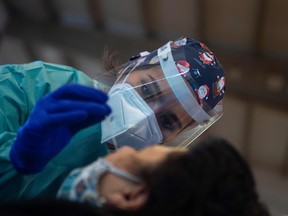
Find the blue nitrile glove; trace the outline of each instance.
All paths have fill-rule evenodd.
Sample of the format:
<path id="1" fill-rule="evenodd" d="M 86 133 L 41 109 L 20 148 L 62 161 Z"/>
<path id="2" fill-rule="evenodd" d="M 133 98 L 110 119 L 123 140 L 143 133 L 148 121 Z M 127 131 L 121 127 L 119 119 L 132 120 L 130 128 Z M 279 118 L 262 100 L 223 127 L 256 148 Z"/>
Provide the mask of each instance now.
<path id="1" fill-rule="evenodd" d="M 30 116 L 24 125 L 19 129 L 17 138 L 10 151 L 10 158 L 13 165 L 18 172 L 24 174 L 34 174 L 43 170 L 47 163 L 61 151 L 69 142 L 73 136 L 80 130 L 103 120 L 111 111 L 106 102 L 108 98 L 106 94 L 94 88 L 73 84 L 68 84 L 61 87 L 55 91 L 46 95 L 37 102 Z"/>

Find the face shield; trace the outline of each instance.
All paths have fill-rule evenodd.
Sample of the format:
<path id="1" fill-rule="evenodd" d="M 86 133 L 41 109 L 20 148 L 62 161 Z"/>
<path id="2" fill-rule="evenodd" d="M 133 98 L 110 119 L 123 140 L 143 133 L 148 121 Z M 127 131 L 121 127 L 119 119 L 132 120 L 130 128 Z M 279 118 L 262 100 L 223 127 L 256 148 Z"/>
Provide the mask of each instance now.
<path id="1" fill-rule="evenodd" d="M 221 117 L 223 111 L 221 102 L 224 92 L 224 86 L 225 82 L 223 69 L 214 56 L 203 44 L 188 38 L 184 38 L 177 41 L 168 43 L 157 50 L 150 53 L 142 53 L 133 60 L 107 73 L 101 79 L 101 81 L 111 86 L 108 93 L 109 97 L 108 103 L 112 109 L 112 113 L 101 123 L 102 129 L 102 143 L 106 143 L 113 144 L 116 148 L 125 145 L 131 146 L 138 149 L 154 144 L 159 144 L 178 147 L 186 147 L 201 134 Z"/>

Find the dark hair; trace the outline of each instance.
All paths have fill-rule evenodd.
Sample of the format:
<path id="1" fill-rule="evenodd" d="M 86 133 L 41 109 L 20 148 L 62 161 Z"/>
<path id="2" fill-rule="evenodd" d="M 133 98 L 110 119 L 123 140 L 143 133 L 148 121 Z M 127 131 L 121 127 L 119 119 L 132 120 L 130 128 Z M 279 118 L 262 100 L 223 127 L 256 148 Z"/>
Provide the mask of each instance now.
<path id="1" fill-rule="evenodd" d="M 139 212 L 135 212 L 131 215 L 175 215 L 179 216 L 183 215 L 204 216 L 261 216 L 268 216 L 269 214 L 267 209 L 259 200 L 253 176 L 249 167 L 243 158 L 235 148 L 224 139 L 215 138 L 200 143 L 186 154 L 176 153 L 171 153 L 166 161 L 165 161 L 155 169 L 149 172 L 143 173 L 142 178 L 146 179 L 147 184 L 150 189 L 150 195 L 147 203 Z"/>

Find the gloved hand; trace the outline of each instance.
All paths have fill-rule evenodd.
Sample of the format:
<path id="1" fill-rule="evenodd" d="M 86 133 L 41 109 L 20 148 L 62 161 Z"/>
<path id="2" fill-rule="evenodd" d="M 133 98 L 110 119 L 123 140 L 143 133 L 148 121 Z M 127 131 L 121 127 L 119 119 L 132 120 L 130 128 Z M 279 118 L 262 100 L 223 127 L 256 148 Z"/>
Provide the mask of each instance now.
<path id="1" fill-rule="evenodd" d="M 10 158 L 13 165 L 18 172 L 24 174 L 34 174 L 43 170 L 49 161 L 54 157 L 68 144 L 71 139 L 78 131 L 103 120 L 111 111 L 106 102 L 108 98 L 106 94 L 94 88 L 73 84 L 68 84 L 61 87 L 55 91 L 46 95 L 37 102 L 30 116 L 24 125 L 19 129 L 17 138 L 10 151 Z"/>

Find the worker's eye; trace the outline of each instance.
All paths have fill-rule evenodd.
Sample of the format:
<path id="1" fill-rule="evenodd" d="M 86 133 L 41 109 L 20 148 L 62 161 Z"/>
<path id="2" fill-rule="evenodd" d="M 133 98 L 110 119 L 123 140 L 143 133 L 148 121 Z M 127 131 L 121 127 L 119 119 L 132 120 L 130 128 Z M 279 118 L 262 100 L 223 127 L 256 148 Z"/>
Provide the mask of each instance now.
<path id="1" fill-rule="evenodd" d="M 172 132 L 176 129 L 175 126 L 175 122 L 171 116 L 172 115 L 168 115 L 164 114 L 165 115 L 161 115 L 158 120 L 158 122 L 161 128 L 169 131 Z"/>
<path id="2" fill-rule="evenodd" d="M 150 85 L 145 84 L 140 87 L 141 90 L 141 94 L 144 100 L 148 100 L 154 97 L 154 95 L 153 90 L 152 90 Z"/>

